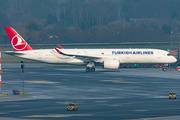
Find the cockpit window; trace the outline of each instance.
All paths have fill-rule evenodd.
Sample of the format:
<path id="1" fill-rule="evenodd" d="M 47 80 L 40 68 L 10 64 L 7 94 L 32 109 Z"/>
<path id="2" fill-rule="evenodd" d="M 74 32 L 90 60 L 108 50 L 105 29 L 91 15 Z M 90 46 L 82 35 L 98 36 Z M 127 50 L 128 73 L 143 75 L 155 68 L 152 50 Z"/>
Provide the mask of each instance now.
<path id="1" fill-rule="evenodd" d="M 168 56 L 172 56 L 169 52 L 167 55 Z"/>

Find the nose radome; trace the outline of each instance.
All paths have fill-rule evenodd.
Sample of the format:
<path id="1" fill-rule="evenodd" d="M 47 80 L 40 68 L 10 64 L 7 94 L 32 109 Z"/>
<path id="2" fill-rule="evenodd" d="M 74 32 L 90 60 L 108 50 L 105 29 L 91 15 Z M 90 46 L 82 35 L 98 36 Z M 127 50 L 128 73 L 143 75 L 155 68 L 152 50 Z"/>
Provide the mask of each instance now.
<path id="1" fill-rule="evenodd" d="M 176 62 L 177 62 L 177 60 L 174 56 L 173 58 L 173 61 Z"/>

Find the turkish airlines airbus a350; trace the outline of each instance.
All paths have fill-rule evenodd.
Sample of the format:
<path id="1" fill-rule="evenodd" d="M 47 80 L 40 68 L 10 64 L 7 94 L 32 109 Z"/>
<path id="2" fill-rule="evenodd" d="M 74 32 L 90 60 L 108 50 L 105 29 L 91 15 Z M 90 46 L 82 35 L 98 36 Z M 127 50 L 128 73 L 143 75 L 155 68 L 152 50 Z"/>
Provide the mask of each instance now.
<path id="1" fill-rule="evenodd" d="M 51 49 L 45 49 L 35 50 L 11 27 L 6 27 L 4 28 L 7 34 L 14 49 L 14 51 L 7 51 L 4 53 L 11 55 L 17 56 L 18 57 L 36 61 L 48 63 L 59 64 L 68 64 L 81 65 L 85 65 L 87 66 L 86 71 L 95 71 L 95 68 L 94 68 L 96 64 L 100 64 L 104 67 L 102 68 L 111 69 L 118 69 L 121 63 L 165 63 L 165 64 L 169 63 L 173 63 L 177 61 L 171 54 L 167 51 L 156 49 L 63 49 L 62 47 Z"/>

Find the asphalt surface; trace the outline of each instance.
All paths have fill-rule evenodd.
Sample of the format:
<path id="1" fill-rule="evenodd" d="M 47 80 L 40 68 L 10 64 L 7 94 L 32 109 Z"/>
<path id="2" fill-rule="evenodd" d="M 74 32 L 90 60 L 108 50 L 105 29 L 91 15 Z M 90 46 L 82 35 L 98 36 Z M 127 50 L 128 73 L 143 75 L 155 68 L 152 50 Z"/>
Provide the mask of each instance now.
<path id="1" fill-rule="evenodd" d="M 112 119 L 121 120 L 126 119 L 149 120 L 180 120 L 180 99 L 178 95 L 180 94 L 180 72 L 176 71 L 162 71 L 156 68 L 125 68 L 117 70 L 109 70 L 98 68 L 97 67 L 96 72 L 85 72 L 85 68 L 70 68 L 52 67 L 52 65 L 38 63 L 25 63 L 25 71 L 24 75 L 25 85 L 24 91 L 29 93 L 29 95 L 12 95 L 12 90 L 17 89 L 23 92 L 23 75 L 21 72 L 20 63 L 2 63 L 2 84 L 1 93 L 8 93 L 8 97 L 0 97 L 0 119 L 26 120 L 33 119 L 39 120 L 50 119 L 68 119 L 75 120 L 79 119 L 86 120 L 99 119 L 108 120 Z M 79 109 L 78 111 L 67 111 L 66 109 L 69 102 L 73 102 L 75 101 L 78 103 Z M 169 91 L 173 90 L 178 94 L 176 100 L 169 100 L 168 97 Z"/>

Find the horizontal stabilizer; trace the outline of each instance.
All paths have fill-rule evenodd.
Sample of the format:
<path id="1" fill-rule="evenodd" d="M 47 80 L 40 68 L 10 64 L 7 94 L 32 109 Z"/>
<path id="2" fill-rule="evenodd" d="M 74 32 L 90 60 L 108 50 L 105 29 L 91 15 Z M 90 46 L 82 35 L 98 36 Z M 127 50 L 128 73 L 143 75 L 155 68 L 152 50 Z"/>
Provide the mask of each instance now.
<path id="1" fill-rule="evenodd" d="M 10 55 L 23 55 L 25 53 L 20 53 L 12 51 L 6 51 L 3 53 Z"/>

